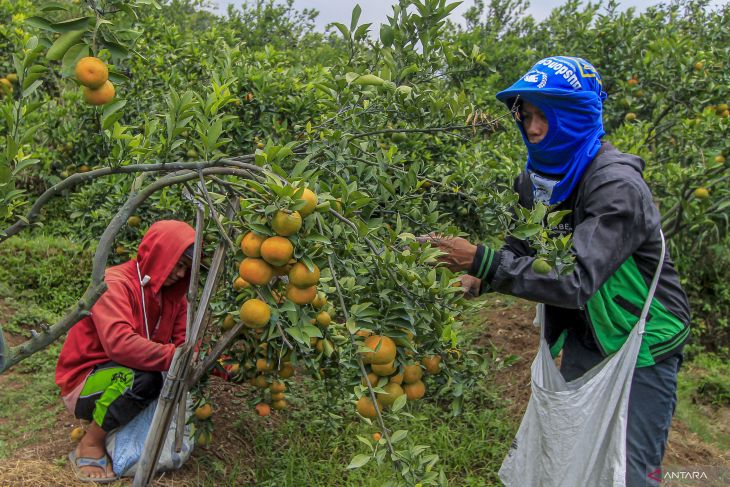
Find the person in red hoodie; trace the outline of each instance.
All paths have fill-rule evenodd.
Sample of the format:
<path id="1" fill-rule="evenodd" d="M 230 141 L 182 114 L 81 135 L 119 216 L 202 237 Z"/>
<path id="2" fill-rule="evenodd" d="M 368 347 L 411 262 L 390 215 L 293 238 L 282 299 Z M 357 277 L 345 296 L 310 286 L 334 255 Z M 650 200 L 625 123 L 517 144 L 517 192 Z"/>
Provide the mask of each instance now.
<path id="1" fill-rule="evenodd" d="M 136 258 L 105 270 L 105 281 L 108 288 L 91 309 L 91 314 L 80 321 L 70 330 L 59 357 L 56 370 L 56 383 L 60 387 L 62 399 L 69 411 L 78 418 L 91 421 L 86 433 L 69 457 L 80 480 L 98 482 L 112 481 L 116 478 L 105 448 L 105 439 L 108 432 L 129 422 L 158 397 L 163 383 L 162 372 L 169 369 L 175 349 L 185 342 L 187 310 L 186 294 L 189 282 L 195 232 L 185 221 L 157 221 L 151 225 L 141 241 Z"/>

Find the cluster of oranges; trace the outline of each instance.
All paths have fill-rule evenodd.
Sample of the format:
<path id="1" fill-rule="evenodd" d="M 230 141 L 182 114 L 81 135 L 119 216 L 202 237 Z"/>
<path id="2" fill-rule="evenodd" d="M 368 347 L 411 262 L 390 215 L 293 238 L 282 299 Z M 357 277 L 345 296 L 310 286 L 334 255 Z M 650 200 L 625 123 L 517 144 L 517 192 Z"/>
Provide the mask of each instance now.
<path id="1" fill-rule="evenodd" d="M 114 86 L 109 79 L 109 73 L 107 65 L 101 60 L 95 57 L 88 56 L 79 60 L 75 67 L 75 74 L 78 81 L 84 86 L 83 95 L 86 102 L 92 105 L 103 105 L 113 101 L 115 94 L 115 90 Z"/>
<path id="2" fill-rule="evenodd" d="M 257 296 L 244 301 L 239 312 L 239 316 L 244 325 L 258 335 L 263 335 L 271 320 L 271 308 L 257 287 L 272 288 L 271 295 L 277 304 L 282 304 L 287 300 L 299 306 L 310 305 L 320 311 L 326 303 L 326 299 L 317 287 L 320 280 L 320 269 L 314 264 L 308 265 L 294 258 L 295 248 L 291 238 L 301 230 L 304 220 L 314 212 L 317 205 L 317 194 L 305 187 L 299 199 L 305 204 L 297 212 L 279 208 L 269 221 L 269 227 L 273 235 L 269 236 L 250 231 L 245 234 L 240 245 L 244 258 L 239 265 L 239 275 L 232 284 L 236 291 L 255 289 Z M 256 349 L 264 356 L 255 359 L 255 375 L 249 379 L 249 383 L 263 392 L 269 390 L 270 402 L 263 401 L 256 405 L 257 415 L 268 416 L 272 409 L 281 410 L 287 408 L 286 385 L 281 379 L 288 379 L 294 375 L 294 368 L 290 362 L 291 354 L 282 356 L 276 369 L 274 364 L 267 356 L 268 342 L 261 342 Z M 325 310 L 321 310 L 313 321 L 328 326 L 331 319 Z M 223 329 L 230 329 L 235 323 L 233 316 L 229 315 L 224 320 Z M 286 280 L 286 286 L 283 290 L 277 286 Z M 271 382 L 270 377 L 276 375 L 277 379 Z"/>
<path id="3" fill-rule="evenodd" d="M 423 369 L 432 374 L 439 374 L 441 357 L 437 355 L 424 357 L 420 364 L 414 362 L 405 364 L 400 367 L 396 364 L 397 348 L 395 341 L 390 337 L 382 335 L 371 335 L 367 332 L 361 330 L 356 333 L 365 338 L 363 346 L 370 350 L 362 353 L 362 361 L 370 366 L 368 373 L 367 380 L 363 377 L 362 384 L 367 385 L 368 380 L 373 387 L 380 386 L 384 392 L 378 392 L 376 397 L 378 408 L 391 407 L 399 397 L 405 395 L 410 402 L 420 399 L 425 395 L 426 387 L 423 381 Z M 368 418 L 374 418 L 378 415 L 370 395 L 364 395 L 356 402 L 356 410 L 362 416 Z M 409 333 L 408 338 L 410 342 L 414 337 Z"/>

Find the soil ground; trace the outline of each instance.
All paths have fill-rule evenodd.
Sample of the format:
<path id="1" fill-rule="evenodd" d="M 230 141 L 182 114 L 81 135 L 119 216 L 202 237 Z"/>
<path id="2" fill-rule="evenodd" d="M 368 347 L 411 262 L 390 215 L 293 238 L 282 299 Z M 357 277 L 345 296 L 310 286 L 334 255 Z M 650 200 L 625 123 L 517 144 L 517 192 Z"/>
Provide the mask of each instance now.
<path id="1" fill-rule="evenodd" d="M 530 365 L 537 350 L 538 340 L 537 328 L 533 327 L 534 305 L 525 301 L 510 299 L 490 298 L 485 307 L 476 316 L 482 330 L 486 330 L 477 339 L 477 345 L 494 347 L 498 357 L 506 364 L 496 371 L 493 379 L 502 392 L 509 414 L 518 422 L 528 401 L 530 392 Z M 193 454 L 193 461 L 189 462 L 179 471 L 158 476 L 153 486 L 189 486 L 200 485 L 200 469 L 206 458 L 214 457 L 225 465 L 233 452 L 238 464 L 251 465 L 250 482 L 255 482 L 256 457 L 253 448 L 253 436 L 261 424 L 262 419 L 255 416 L 253 411 L 242 419 L 241 413 L 247 406 L 249 388 L 212 377 L 210 381 L 210 396 L 217 406 L 214 434 L 214 447 L 207 449 L 196 448 Z M 10 458 L 0 461 L 0 486 L 64 486 L 87 485 L 76 482 L 65 456 L 74 446 L 68 436 L 71 429 L 80 423 L 61 407 L 52 427 L 36 438 L 27 438 L 27 445 L 17 450 Z M 676 418 L 673 423 L 665 458 L 665 466 L 704 465 L 730 467 L 730 453 L 705 442 Z M 719 427 L 730 428 L 730 407 L 718 410 L 708 410 Z M 0 390 L 15 386 L 14 371 L 0 377 Z M 277 418 L 271 417 L 264 420 L 274 427 Z M 130 481 L 124 480 L 110 485 L 131 485 Z M 241 425 L 240 421 L 250 421 L 252 425 Z M 17 337 L 11 338 L 10 343 L 18 342 Z M 219 452 L 229 452 L 226 456 Z"/>

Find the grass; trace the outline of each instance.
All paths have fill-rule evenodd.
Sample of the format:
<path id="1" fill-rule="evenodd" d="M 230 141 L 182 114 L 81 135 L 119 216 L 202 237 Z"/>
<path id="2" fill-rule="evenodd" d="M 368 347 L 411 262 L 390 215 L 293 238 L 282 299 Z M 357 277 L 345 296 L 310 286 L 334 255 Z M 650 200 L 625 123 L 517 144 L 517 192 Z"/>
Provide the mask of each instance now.
<path id="1" fill-rule="evenodd" d="M 58 389 L 54 382 L 54 374 L 56 359 L 60 350 L 60 345 L 54 345 L 21 363 L 7 375 L 0 376 L 0 431 L 0 460 L 10 457 L 14 451 L 29 444 L 36 443 L 43 432 L 53 428 L 57 416 L 63 407 L 59 398 Z"/>
<path id="2" fill-rule="evenodd" d="M 252 484 L 264 486 L 330 485 L 345 486 L 383 486 L 393 479 L 392 466 L 387 462 L 379 466 L 373 461 L 358 470 L 345 470 L 353 455 L 367 453 L 368 448 L 357 439 L 358 435 L 368 439 L 380 428 L 359 421 L 328 424 L 321 418 L 325 417 L 323 391 L 307 389 L 316 384 L 307 380 L 291 390 L 295 408 L 280 416 L 281 420 L 272 428 L 263 424 L 253 432 L 247 430 L 251 425 L 250 411 L 245 411 L 237 424 L 232 425 L 238 435 L 252 437 L 251 447 L 255 460 L 252 464 L 245 459 L 226 465 L 213 455 L 197 458 L 201 484 L 206 486 Z M 504 409 L 478 398 L 476 393 L 474 400 L 469 402 L 461 416 L 453 417 L 436 403 L 420 402 L 409 406 L 412 417 L 400 416 L 398 421 L 388 420 L 388 425 L 394 430 L 403 429 L 408 431 L 407 437 L 396 445 L 397 449 L 419 445 L 429 445 L 429 451 L 440 456 L 434 470 L 443 470 L 449 485 L 476 486 L 500 485 L 496 476 L 516 427 L 514 420 L 506 416 Z M 301 400 L 308 394 L 308 406 Z M 352 407 L 346 403 L 345 410 Z"/>
<path id="3" fill-rule="evenodd" d="M 676 413 L 676 417 L 701 438 L 704 442 L 716 445 L 721 451 L 730 451 L 730 427 L 718 418 L 718 410 L 730 407 L 730 363 L 721 357 L 713 354 L 697 352 L 690 348 L 692 360 L 684 363 L 680 371 L 678 383 L 678 401 Z"/>
<path id="4" fill-rule="evenodd" d="M 45 324 L 54 324 L 67 308 L 74 304 L 87 284 L 91 265 L 91 254 L 67 239 L 43 236 L 23 237 L 16 236 L 0 245 L 0 304 L 3 311 L 0 321 L 4 331 L 29 339 L 31 329 L 38 329 Z M 55 363 L 62 344 L 57 343 L 25 360 L 0 379 L 0 459 L 9 457 L 14 451 L 37 440 L 39 433 L 53 427 L 55 419 L 63 406 L 59 399 L 58 389 L 54 382 Z"/>

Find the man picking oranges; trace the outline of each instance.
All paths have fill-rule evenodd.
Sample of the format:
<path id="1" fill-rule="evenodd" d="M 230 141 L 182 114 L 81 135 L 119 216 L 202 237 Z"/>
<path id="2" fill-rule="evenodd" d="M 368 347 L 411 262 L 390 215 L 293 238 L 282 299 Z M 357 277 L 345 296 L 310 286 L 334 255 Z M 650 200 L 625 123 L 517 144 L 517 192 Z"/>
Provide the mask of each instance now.
<path id="1" fill-rule="evenodd" d="M 629 372 L 628 413 L 619 415 L 625 423 L 619 434 L 608 439 L 620 445 L 621 459 L 614 470 L 619 485 L 635 486 L 658 485 L 646 475 L 660 467 L 676 402 L 677 373 L 682 361 L 682 349 L 689 337 L 690 308 L 673 265 L 664 249 L 660 215 L 642 175 L 644 160 L 622 152 L 603 139 L 602 107 L 606 97 L 598 70 L 581 58 L 555 56 L 538 61 L 523 77 L 496 96 L 513 112 L 528 153 L 526 167 L 514 183 L 521 207 L 532 208 L 537 202 L 568 212 L 563 221 L 549 230 L 553 236 L 572 235 L 575 266 L 571 272 L 559 274 L 524 241 L 509 236 L 499 250 L 472 244 L 464 239 L 432 235 L 419 238 L 443 250 L 443 260 L 451 270 L 469 272 L 461 281 L 475 292 L 496 291 L 544 303 L 543 337 L 553 357 L 562 351 L 560 373 L 565 381 L 574 383 L 620 352 L 637 327 L 641 346 Z M 552 435 L 561 435 L 559 428 L 553 428 Z M 573 458 L 581 456 L 581 451 L 571 452 Z M 561 476 L 564 485 L 574 485 Z M 645 327 L 639 316 L 646 317 Z"/>

